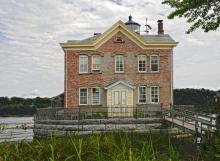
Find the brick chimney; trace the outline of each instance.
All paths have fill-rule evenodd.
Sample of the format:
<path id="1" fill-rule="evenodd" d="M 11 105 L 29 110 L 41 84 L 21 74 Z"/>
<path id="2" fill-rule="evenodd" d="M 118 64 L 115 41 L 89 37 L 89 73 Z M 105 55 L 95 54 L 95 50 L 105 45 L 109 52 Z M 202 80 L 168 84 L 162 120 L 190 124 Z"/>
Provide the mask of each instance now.
<path id="1" fill-rule="evenodd" d="M 157 21 L 158 23 L 158 33 L 159 35 L 164 34 L 163 25 L 163 20 L 159 20 Z"/>

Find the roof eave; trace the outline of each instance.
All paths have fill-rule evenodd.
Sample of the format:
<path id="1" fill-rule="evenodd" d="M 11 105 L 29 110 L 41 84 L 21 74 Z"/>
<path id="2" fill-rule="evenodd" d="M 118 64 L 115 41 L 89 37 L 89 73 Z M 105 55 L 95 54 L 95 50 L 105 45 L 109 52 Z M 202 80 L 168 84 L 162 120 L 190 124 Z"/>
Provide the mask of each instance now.
<path id="1" fill-rule="evenodd" d="M 61 46 L 64 51 L 69 50 L 95 50 L 99 47 L 113 35 L 119 31 L 126 35 L 127 36 L 143 49 L 157 49 L 155 48 L 162 49 L 171 49 L 176 46 L 177 46 L 178 42 L 148 42 L 143 38 L 132 30 L 121 21 L 120 20 L 117 22 L 100 36 L 94 41 L 89 43 L 76 42 L 68 43 L 60 43 Z"/>
<path id="2" fill-rule="evenodd" d="M 63 51 L 70 50 L 95 50 L 97 49 L 95 45 L 92 43 L 79 43 L 75 44 L 71 43 L 72 44 L 68 43 L 60 43 L 61 48 L 62 46 Z M 177 46 L 179 42 L 147 42 L 141 46 L 143 47 L 141 48 L 146 49 L 170 49 Z"/>

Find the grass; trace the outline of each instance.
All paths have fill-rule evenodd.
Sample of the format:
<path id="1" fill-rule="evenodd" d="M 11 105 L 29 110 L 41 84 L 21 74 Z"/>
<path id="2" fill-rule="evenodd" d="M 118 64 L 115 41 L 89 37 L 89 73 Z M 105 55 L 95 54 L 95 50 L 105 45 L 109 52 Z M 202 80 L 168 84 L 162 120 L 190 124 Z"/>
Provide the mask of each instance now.
<path id="1" fill-rule="evenodd" d="M 183 139 L 172 138 L 168 135 L 164 134 L 157 134 L 135 133 L 127 133 L 120 132 L 116 133 L 109 133 L 97 135 L 88 135 L 73 137 L 60 138 L 52 137 L 49 139 L 44 139 L 40 140 L 34 139 L 31 143 L 24 140 L 18 143 L 13 143 L 5 141 L 4 143 L 0 144 L 0 161 L 14 161 L 12 160 L 21 161 L 25 160 L 36 161 L 68 161 L 72 160 L 77 161 L 168 161 L 191 160 L 196 160 L 197 154 L 195 146 L 192 138 L 181 138 Z"/>
<path id="2" fill-rule="evenodd" d="M 5 125 L 1 124 L 0 125 L 0 135 L 5 129 Z"/>

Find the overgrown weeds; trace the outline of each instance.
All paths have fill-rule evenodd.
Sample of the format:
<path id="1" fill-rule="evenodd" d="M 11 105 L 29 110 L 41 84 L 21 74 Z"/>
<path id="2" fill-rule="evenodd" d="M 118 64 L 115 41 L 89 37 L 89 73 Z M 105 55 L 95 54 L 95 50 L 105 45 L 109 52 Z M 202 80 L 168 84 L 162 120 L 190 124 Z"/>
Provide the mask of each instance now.
<path id="1" fill-rule="evenodd" d="M 127 133 L 119 132 L 117 133 L 108 133 L 96 135 L 88 135 L 62 138 L 52 137 L 48 139 L 36 140 L 35 138 L 32 142 L 28 142 L 24 140 L 18 143 L 13 143 L 6 141 L 0 145 L 0 161 L 7 160 L 31 160 L 40 161 L 44 160 L 55 161 L 71 161 L 69 160 L 86 161 L 143 161 L 147 160 L 154 161 L 165 161 L 169 160 L 176 161 L 183 160 L 184 157 L 182 157 L 183 146 L 185 146 L 185 150 L 188 150 L 189 157 L 187 159 L 192 159 L 196 155 L 194 146 L 187 138 L 183 139 L 170 138 L 170 136 L 166 134 L 158 134 L 136 133 Z"/>

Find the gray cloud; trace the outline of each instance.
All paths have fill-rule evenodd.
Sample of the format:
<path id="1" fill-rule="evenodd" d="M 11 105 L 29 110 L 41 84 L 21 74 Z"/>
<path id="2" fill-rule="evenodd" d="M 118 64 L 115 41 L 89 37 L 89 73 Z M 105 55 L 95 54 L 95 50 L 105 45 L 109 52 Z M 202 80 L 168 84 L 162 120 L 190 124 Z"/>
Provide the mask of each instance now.
<path id="1" fill-rule="evenodd" d="M 185 32 L 191 24 L 187 24 L 185 19 L 177 19 L 169 20 L 165 17 L 172 11 L 169 7 L 161 4 L 161 0 L 157 1 L 143 0 L 133 1 L 125 0 L 77 0 L 47 1 L 43 3 L 39 0 L 32 1 L 20 0 L 2 0 L 0 8 L 0 75 L 0 96 L 29 96 L 32 91 L 39 90 L 38 95 L 51 97 L 63 92 L 64 64 L 64 60 L 63 52 L 59 44 L 68 40 L 80 40 L 91 36 L 96 32 L 102 33 L 119 20 L 126 22 L 131 12 L 134 21 L 141 23 L 141 31 L 145 31 L 145 19 L 148 18 L 148 23 L 153 28 L 150 33 L 157 34 L 157 20 L 164 19 L 164 27 L 165 33 L 170 34 L 179 44 L 174 50 L 174 85 L 176 88 L 187 87 L 204 87 L 212 89 L 219 89 L 220 77 L 218 73 L 220 69 L 219 63 L 220 57 L 219 53 L 220 49 L 219 43 L 220 31 L 204 33 L 201 29 L 187 36 Z"/>

